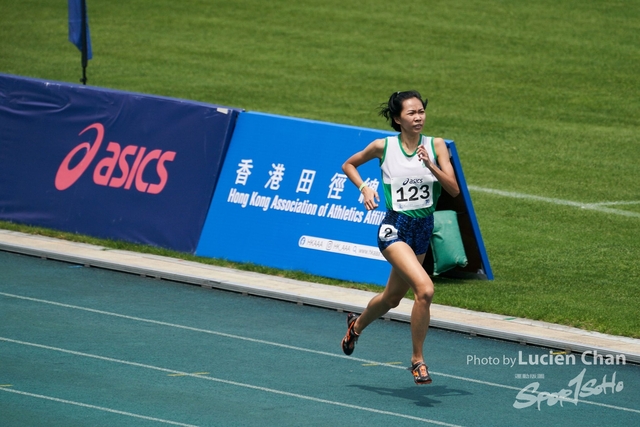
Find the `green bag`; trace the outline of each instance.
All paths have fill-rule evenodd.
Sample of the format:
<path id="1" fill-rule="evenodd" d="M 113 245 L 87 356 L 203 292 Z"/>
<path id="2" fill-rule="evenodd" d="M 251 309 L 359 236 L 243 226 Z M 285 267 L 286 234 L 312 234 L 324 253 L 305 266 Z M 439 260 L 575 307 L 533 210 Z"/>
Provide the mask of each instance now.
<path id="1" fill-rule="evenodd" d="M 450 210 L 434 211 L 434 228 L 430 242 L 432 250 L 434 262 L 434 275 L 436 276 L 456 267 L 465 267 L 468 263 L 458 224 L 456 212 Z"/>

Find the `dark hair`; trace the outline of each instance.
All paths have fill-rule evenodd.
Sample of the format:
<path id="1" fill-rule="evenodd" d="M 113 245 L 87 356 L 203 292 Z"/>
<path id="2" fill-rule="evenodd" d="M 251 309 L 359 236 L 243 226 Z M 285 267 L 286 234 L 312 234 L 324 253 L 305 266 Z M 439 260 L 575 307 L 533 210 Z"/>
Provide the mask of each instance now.
<path id="1" fill-rule="evenodd" d="M 390 97 L 387 103 L 382 103 L 379 109 L 379 114 L 387 119 L 390 123 L 392 128 L 397 131 L 401 131 L 400 125 L 395 122 L 394 119 L 400 116 L 402 111 L 404 101 L 408 99 L 415 98 L 421 101 L 423 108 L 427 107 L 428 102 L 427 98 L 423 100 L 419 92 L 414 90 L 402 91 L 394 92 Z"/>

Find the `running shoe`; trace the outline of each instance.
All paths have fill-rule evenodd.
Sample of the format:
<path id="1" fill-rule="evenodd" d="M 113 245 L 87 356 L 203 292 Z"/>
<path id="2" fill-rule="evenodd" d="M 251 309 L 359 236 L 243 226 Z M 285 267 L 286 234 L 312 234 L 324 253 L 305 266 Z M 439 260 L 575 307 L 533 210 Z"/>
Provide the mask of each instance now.
<path id="1" fill-rule="evenodd" d="M 422 362 L 417 362 L 407 369 L 413 373 L 414 380 L 417 385 L 426 384 L 431 384 L 432 380 L 428 371 L 428 367 Z"/>
<path id="2" fill-rule="evenodd" d="M 341 343 L 343 352 L 347 355 L 351 355 L 355 349 L 355 345 L 360 335 L 354 331 L 355 320 L 359 317 L 353 313 L 349 313 L 347 317 L 347 330 L 346 334 Z"/>

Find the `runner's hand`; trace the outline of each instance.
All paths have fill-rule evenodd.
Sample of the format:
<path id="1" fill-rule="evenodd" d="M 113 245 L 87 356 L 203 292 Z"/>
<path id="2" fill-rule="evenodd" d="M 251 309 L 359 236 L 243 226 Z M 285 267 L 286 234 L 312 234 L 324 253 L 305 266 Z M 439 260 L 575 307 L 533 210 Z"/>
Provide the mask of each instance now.
<path id="1" fill-rule="evenodd" d="M 367 210 L 373 210 L 377 208 L 380 200 L 378 193 L 374 190 L 369 187 L 365 186 L 362 190 L 362 194 L 364 198 L 364 205 Z"/>

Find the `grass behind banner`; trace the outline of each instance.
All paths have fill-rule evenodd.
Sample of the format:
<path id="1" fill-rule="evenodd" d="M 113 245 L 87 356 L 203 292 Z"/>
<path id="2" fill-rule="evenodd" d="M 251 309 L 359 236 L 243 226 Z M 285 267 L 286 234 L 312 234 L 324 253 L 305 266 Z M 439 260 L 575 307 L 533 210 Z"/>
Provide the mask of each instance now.
<path id="1" fill-rule="evenodd" d="M 640 1 L 546 0 L 535 2 L 487 0 L 410 2 L 313 0 L 239 0 L 231 2 L 184 0 L 87 1 L 94 56 L 88 67 L 88 85 L 209 102 L 258 111 L 366 127 L 388 129 L 375 110 L 393 91 L 416 88 L 429 98 L 426 133 L 455 140 L 469 185 L 584 203 L 640 202 Z M 435 302 L 473 309 L 555 322 L 603 332 L 640 337 L 640 318 L 637 314 L 640 283 L 640 219 L 529 200 L 471 192 L 496 280 L 490 282 L 437 280 Z M 0 0 L 0 72 L 77 83 L 81 77 L 80 53 L 67 39 L 67 2 Z M 640 203 L 612 207 L 640 213 Z"/>

